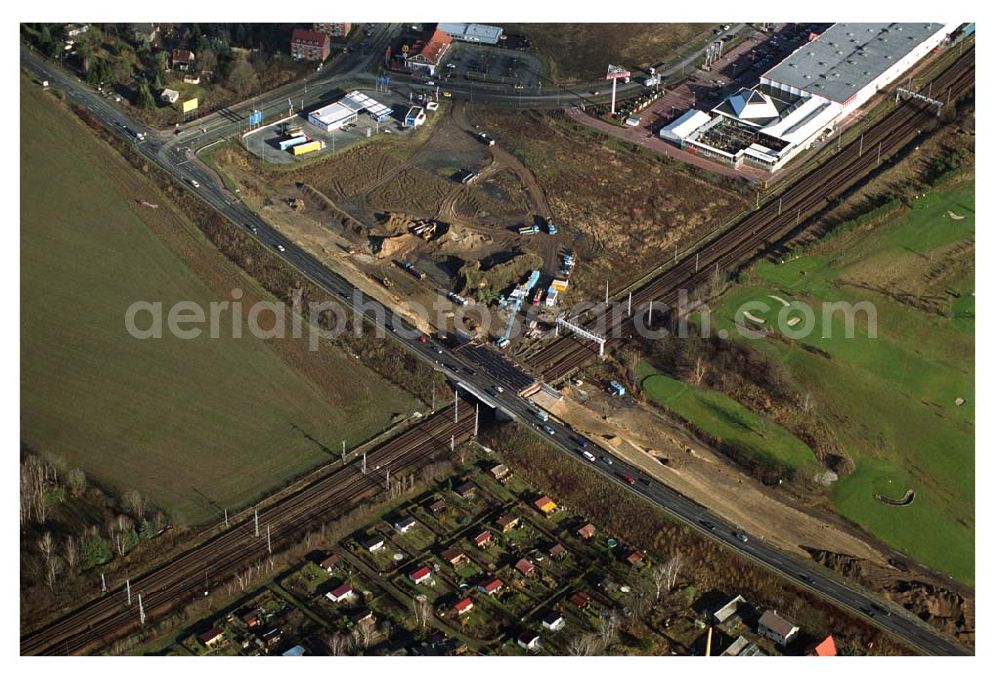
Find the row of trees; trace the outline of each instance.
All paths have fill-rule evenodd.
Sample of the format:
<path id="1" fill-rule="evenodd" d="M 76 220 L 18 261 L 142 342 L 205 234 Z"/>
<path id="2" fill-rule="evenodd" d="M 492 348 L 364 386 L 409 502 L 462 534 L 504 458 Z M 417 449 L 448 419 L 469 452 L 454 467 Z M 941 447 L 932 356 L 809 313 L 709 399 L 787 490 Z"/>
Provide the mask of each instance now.
<path id="1" fill-rule="evenodd" d="M 154 538 L 167 524 L 162 512 L 150 509 L 147 498 L 135 490 L 126 492 L 116 499 L 89 484 L 85 472 L 78 468 L 66 469 L 60 464 L 50 462 L 33 453 L 25 453 L 20 464 L 20 520 L 23 536 L 28 543 L 22 543 L 24 572 L 53 591 L 62 574 L 72 576 L 104 564 L 116 557 L 123 557 L 141 541 Z M 62 504 L 69 504 L 71 515 L 57 515 L 56 511 Z M 79 523 L 82 517 L 87 522 L 81 527 Z"/>

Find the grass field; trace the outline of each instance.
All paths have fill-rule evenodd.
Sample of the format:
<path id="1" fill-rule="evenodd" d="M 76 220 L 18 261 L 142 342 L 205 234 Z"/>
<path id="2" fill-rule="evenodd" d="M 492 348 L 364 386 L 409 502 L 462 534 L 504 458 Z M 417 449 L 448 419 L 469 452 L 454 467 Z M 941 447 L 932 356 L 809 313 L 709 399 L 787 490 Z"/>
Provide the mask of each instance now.
<path id="1" fill-rule="evenodd" d="M 789 366 L 797 382 L 814 397 L 818 413 L 838 437 L 844 451 L 856 462 L 855 471 L 834 484 L 832 498 L 839 511 L 889 544 L 966 583 L 974 582 L 974 426 L 975 404 L 974 357 L 974 182 L 970 181 L 928 195 L 890 222 L 837 235 L 784 264 L 762 263 L 751 273 L 749 281 L 731 291 L 713 311 L 715 327 L 731 331 L 744 302 L 765 302 L 767 309 L 750 309 L 773 330 L 784 302 L 802 302 L 820 318 L 822 302 L 870 302 L 877 312 L 877 332 L 871 337 L 865 315 L 861 315 L 855 339 L 845 338 L 845 317 L 838 313 L 830 324 L 831 336 L 823 338 L 819 318 L 815 330 L 800 341 L 754 340 L 756 346 Z M 909 507 L 889 507 L 873 500 L 875 492 L 896 499 L 912 488 L 917 498 Z M 806 317 L 799 309 L 789 314 Z"/>
<path id="2" fill-rule="evenodd" d="M 671 60 L 674 52 L 708 31 L 712 26 L 708 24 L 654 24 L 644 23 L 610 24 L 571 23 L 551 24 L 510 24 L 507 31 L 526 35 L 531 39 L 534 51 L 542 58 L 550 78 L 561 83 L 592 82 L 604 79 L 609 63 L 625 66 L 634 72 L 653 63 Z"/>
<path id="3" fill-rule="evenodd" d="M 647 363 L 641 363 L 639 372 L 642 388 L 652 399 L 696 428 L 715 438 L 728 447 L 737 450 L 749 460 L 759 464 L 769 465 L 778 464 L 793 471 L 814 472 L 818 467 L 814 454 L 803 442 L 773 422 L 756 414 L 730 398 L 718 392 L 703 388 L 696 388 L 662 373 Z"/>
<path id="4" fill-rule="evenodd" d="M 162 301 L 165 309 L 180 299 L 202 304 L 229 299 L 229 289 L 243 288 L 246 301 L 269 297 L 218 253 L 193 225 L 171 208 L 165 195 L 128 165 L 48 95 L 29 85 L 21 84 L 21 440 L 34 449 L 82 468 L 100 484 L 119 490 L 139 489 L 159 507 L 190 523 L 214 517 L 223 506 L 233 508 L 334 455 L 339 456 L 341 439 L 352 445 L 384 429 L 397 413 L 408 413 L 418 406 L 415 400 L 352 359 L 327 346 L 315 353 L 306 352 L 305 341 L 255 339 L 244 329 L 243 337 L 182 339 L 136 340 L 125 331 L 125 309 L 136 300 Z M 158 209 L 140 207 L 139 200 L 161 205 Z"/>

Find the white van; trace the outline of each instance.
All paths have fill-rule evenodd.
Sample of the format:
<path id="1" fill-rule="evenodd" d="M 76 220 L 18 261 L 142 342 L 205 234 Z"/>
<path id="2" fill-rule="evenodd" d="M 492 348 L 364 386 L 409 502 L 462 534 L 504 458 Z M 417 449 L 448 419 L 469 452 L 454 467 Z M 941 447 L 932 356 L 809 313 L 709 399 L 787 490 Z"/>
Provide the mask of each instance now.
<path id="1" fill-rule="evenodd" d="M 584 458 L 590 462 L 596 462 L 596 458 L 591 452 L 583 450 L 581 453 Z"/>

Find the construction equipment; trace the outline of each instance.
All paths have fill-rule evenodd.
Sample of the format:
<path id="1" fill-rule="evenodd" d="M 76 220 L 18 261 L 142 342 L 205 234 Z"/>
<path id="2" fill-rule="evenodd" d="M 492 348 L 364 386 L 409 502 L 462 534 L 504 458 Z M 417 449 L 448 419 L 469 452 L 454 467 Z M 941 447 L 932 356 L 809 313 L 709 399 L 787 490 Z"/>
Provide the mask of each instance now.
<path id="1" fill-rule="evenodd" d="M 541 232 L 537 224 L 529 226 L 522 226 L 518 228 L 518 233 L 522 235 L 532 235 Z"/>

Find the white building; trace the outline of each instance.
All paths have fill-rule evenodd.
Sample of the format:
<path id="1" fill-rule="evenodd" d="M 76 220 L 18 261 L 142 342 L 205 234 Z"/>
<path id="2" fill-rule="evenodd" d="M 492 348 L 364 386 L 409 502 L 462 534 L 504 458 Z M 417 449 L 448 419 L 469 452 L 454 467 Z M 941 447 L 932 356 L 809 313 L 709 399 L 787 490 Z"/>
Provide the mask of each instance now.
<path id="1" fill-rule="evenodd" d="M 366 112 L 376 121 L 381 122 L 389 118 L 391 114 L 391 108 L 378 102 L 357 90 L 346 95 L 336 102 L 320 108 L 311 112 L 308 117 L 309 122 L 327 132 L 331 132 L 342 127 L 346 124 L 356 121 L 360 112 Z"/>
<path id="2" fill-rule="evenodd" d="M 843 23 L 832 26 L 761 76 L 759 84 L 731 95 L 708 114 L 693 109 L 659 131 L 662 138 L 698 153 L 737 167 L 745 164 L 774 171 L 832 131 L 851 113 L 893 82 L 939 45 L 962 24 L 956 23 L 886 23 L 852 24 Z"/>
<path id="3" fill-rule="evenodd" d="M 502 28 L 487 25 L 464 23 L 440 23 L 437 28 L 447 34 L 455 40 L 495 45 L 499 42 L 502 34 Z"/>
<path id="4" fill-rule="evenodd" d="M 760 78 L 761 85 L 794 95 L 805 97 L 816 96 L 840 104 L 846 114 L 861 106 L 880 90 L 894 81 L 945 40 L 961 23 L 836 23 L 817 38 L 799 48 Z"/>

